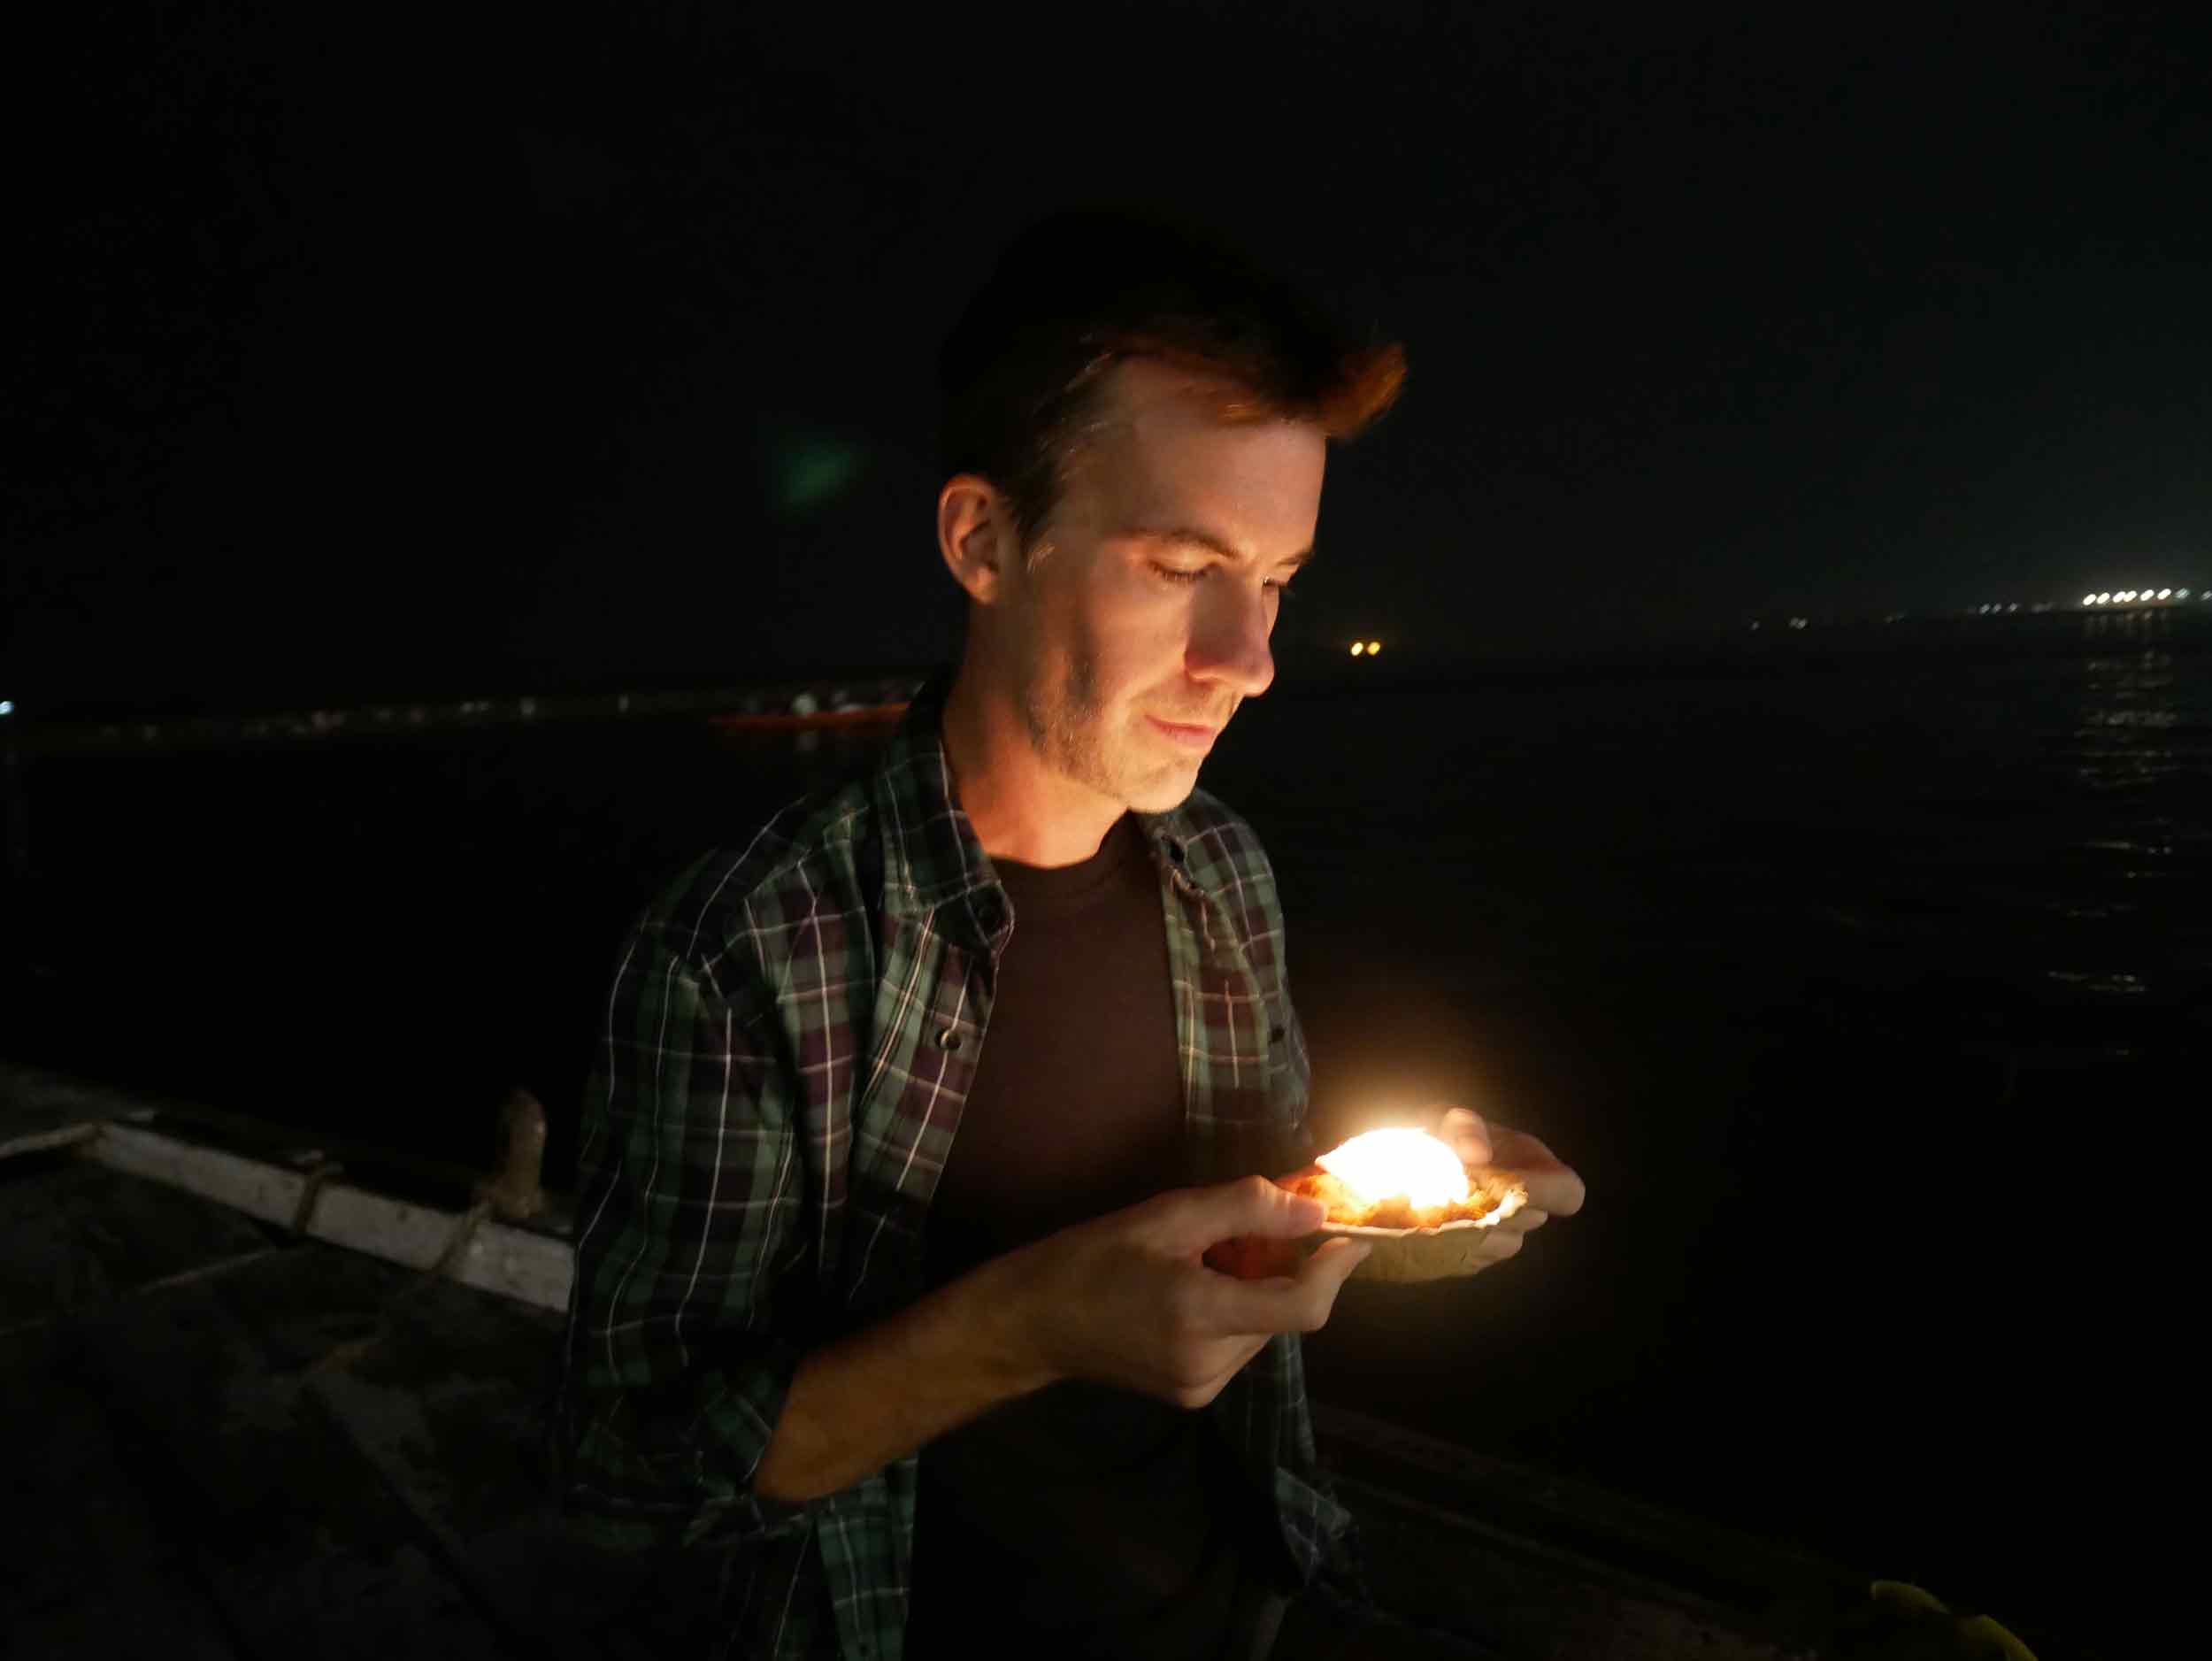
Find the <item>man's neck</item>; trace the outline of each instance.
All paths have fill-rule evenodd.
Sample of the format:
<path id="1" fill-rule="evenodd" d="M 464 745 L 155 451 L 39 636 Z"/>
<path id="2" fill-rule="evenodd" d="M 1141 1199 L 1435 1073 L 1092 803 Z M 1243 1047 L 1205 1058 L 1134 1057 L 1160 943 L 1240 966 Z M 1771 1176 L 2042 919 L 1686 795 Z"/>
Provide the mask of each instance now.
<path id="1" fill-rule="evenodd" d="M 964 659 L 944 704 L 941 734 L 957 797 L 987 856 L 1030 866 L 1058 869 L 1095 857 L 1107 834 L 1125 811 L 1123 804 L 1048 771 L 1030 742 L 1027 728 L 1011 698 L 995 692 L 972 657 Z"/>

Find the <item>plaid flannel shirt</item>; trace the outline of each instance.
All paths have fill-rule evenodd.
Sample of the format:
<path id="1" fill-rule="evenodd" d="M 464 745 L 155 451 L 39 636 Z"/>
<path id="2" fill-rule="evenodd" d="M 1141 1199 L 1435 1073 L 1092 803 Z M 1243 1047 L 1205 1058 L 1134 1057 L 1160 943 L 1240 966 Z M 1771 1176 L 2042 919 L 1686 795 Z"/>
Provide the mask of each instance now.
<path id="1" fill-rule="evenodd" d="M 918 1458 L 904 1457 L 846 1490 L 801 1503 L 764 1498 L 752 1485 L 803 1354 L 920 1296 L 925 1221 L 987 1031 L 995 966 L 1015 926 L 1010 903 L 954 794 L 938 728 L 946 675 L 925 687 L 867 776 L 783 810 L 741 851 L 718 850 L 695 861 L 642 912 L 622 946 L 578 1156 L 576 1273 L 549 1434 L 563 1509 L 617 1548 L 715 1553 L 720 1587 L 715 1653 L 899 1661 L 905 1626 Z M 1271 868 L 1248 826 L 1202 791 L 1167 814 L 1139 816 L 1159 866 L 1190 1147 L 1208 1180 L 1291 1169 L 1310 1158 L 1307 1056 L 1285 979 L 1282 921 Z M 1340 1569 L 1351 1521 L 1318 1467 L 1298 1336 L 1278 1334 L 1208 1407 L 1258 1493 L 1270 1496 L 1302 1580 Z"/>

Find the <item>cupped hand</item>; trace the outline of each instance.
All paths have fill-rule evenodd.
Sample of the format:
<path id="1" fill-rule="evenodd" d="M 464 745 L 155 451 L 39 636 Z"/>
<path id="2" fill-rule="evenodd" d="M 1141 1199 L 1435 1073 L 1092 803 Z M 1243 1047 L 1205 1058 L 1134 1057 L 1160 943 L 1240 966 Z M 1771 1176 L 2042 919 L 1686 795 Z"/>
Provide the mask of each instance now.
<path id="1" fill-rule="evenodd" d="M 1294 1242 L 1317 1230 L 1326 1212 L 1320 1202 L 1296 1196 L 1261 1176 L 1172 1192 L 1050 1234 L 1008 1256 L 1021 1303 L 1020 1320 L 1038 1359 L 1054 1376 L 1086 1378 L 1153 1396 L 1187 1408 L 1203 1407 L 1276 1334 L 1317 1332 L 1326 1323 L 1344 1280 L 1371 1250 L 1363 1242 L 1333 1240 L 1300 1260 Z M 1204 1266 L 1210 1250 L 1237 1238 L 1278 1243 L 1285 1253 L 1264 1276 L 1243 1280 Z"/>
<path id="2" fill-rule="evenodd" d="M 1517 1255 L 1526 1236 L 1554 1216 L 1571 1216 L 1581 1210 L 1586 1196 L 1583 1180 L 1535 1136 L 1485 1119 L 1462 1106 L 1441 1107 L 1425 1127 L 1429 1133 L 1453 1146 L 1466 1166 L 1506 1171 L 1519 1178 L 1530 1197 L 1519 1211 L 1493 1227 L 1479 1255 L 1483 1263 L 1501 1261 Z"/>

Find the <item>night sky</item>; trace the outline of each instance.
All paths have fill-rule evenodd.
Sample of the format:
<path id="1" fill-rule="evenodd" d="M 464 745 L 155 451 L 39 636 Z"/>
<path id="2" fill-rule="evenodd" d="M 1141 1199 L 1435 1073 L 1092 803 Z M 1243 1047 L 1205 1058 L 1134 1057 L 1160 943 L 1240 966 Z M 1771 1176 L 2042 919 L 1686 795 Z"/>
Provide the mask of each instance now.
<path id="1" fill-rule="evenodd" d="M 933 544 L 935 343 L 1008 235 L 1038 211 L 1089 196 L 1147 199 L 1210 218 L 1290 271 L 1351 326 L 1405 342 L 1412 373 L 1401 406 L 1331 462 L 1316 565 L 1279 629 L 1286 649 L 1373 634 L 1440 662 L 1673 640 L 1793 611 L 1824 618 L 2076 598 L 2095 587 L 2212 581 L 2212 123 L 2200 22 L 2082 8 L 1693 10 L 1357 5 L 1062 12 L 889 25 L 873 10 L 781 6 L 710 25 L 699 7 L 68 7 L 43 57 L 19 60 L 18 211 L 30 230 L 5 401 L 11 476 L 0 694 L 41 713 L 746 681 L 932 663 L 954 647 L 958 608 Z"/>

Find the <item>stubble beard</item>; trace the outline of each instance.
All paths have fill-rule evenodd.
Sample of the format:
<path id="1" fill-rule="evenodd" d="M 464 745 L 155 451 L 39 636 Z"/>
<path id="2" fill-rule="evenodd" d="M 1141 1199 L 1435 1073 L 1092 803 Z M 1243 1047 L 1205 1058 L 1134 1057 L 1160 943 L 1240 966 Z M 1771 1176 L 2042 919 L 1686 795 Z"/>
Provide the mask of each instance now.
<path id="1" fill-rule="evenodd" d="M 1032 682 L 1020 710 L 1033 745 L 1054 772 L 1140 812 L 1161 812 L 1180 804 L 1195 781 L 1179 768 L 1141 773 L 1133 757 L 1122 757 L 1119 767 L 1110 740 L 1110 715 L 1093 663 L 1085 655 L 1071 658 L 1064 682 L 1055 688 L 1041 677 Z"/>

